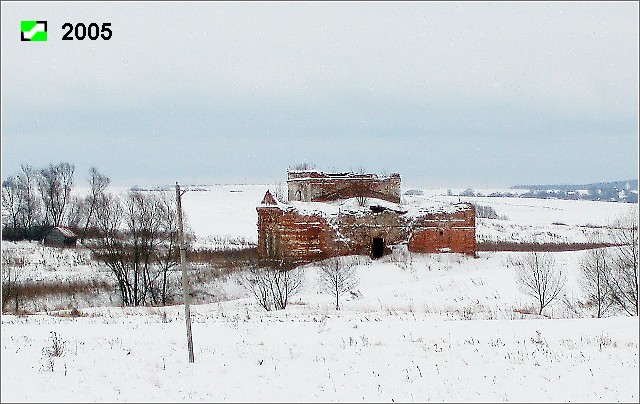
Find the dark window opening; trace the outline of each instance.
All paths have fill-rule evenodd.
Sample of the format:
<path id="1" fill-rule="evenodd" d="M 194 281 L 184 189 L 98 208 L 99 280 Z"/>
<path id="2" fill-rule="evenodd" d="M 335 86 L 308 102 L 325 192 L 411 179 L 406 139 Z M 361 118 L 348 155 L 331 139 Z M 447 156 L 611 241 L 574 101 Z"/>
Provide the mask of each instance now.
<path id="1" fill-rule="evenodd" d="M 439 231 L 440 236 L 443 236 L 444 235 L 444 231 L 442 230 Z"/>
<path id="2" fill-rule="evenodd" d="M 379 206 L 370 206 L 371 211 L 375 213 L 381 213 L 385 211 L 386 209 L 385 207 Z"/>
<path id="3" fill-rule="evenodd" d="M 372 245 L 372 257 L 375 258 L 379 258 L 383 256 L 384 254 L 384 239 L 382 238 L 373 238 Z"/>

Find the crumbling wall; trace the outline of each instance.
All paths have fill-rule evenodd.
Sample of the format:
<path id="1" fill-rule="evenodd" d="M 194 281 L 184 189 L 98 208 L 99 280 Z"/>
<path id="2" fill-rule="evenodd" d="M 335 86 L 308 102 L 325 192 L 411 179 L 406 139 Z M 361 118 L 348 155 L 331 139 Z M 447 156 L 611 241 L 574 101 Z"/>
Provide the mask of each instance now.
<path id="1" fill-rule="evenodd" d="M 372 251 L 374 238 L 378 238 L 382 239 L 385 254 L 390 252 L 390 246 L 402 243 L 407 240 L 407 224 L 405 219 L 399 214 L 393 211 L 385 211 L 378 213 L 371 213 L 364 215 L 340 215 L 337 220 L 336 226 L 339 230 L 341 236 L 347 239 L 351 254 L 366 255 L 371 255 Z"/>
<path id="2" fill-rule="evenodd" d="M 288 176 L 288 196 L 290 201 L 323 202 L 356 197 L 376 198 L 396 203 L 400 203 L 400 191 L 401 180 L 399 174 L 392 174 L 387 177 L 379 177 L 374 174 L 336 173 L 323 173 L 315 171 L 289 171 Z"/>
<path id="3" fill-rule="evenodd" d="M 324 218 L 315 216 L 301 215 L 294 211 L 285 211 L 278 208 L 258 208 L 258 257 L 265 259 L 283 260 L 292 263 L 304 263 L 339 255 L 347 254 L 346 244 L 338 242 L 336 232 L 329 226 Z"/>
<path id="4" fill-rule="evenodd" d="M 415 220 L 412 226 L 412 233 L 409 238 L 408 247 L 409 251 L 421 253 L 431 253 L 446 252 L 461 253 L 469 255 L 476 255 L 475 220 L 475 210 L 473 205 L 469 204 L 469 209 L 459 211 L 452 214 L 444 213 L 429 214 Z"/>
<path id="5" fill-rule="evenodd" d="M 353 254 L 364 255 L 375 255 L 374 246 L 374 238 L 383 243 L 383 254 L 390 252 L 390 246 L 407 243 L 409 251 L 421 253 L 434 253 L 449 252 L 476 255 L 475 224 L 475 210 L 472 204 L 458 204 L 457 208 L 450 211 L 440 211 L 410 218 L 404 213 L 391 210 L 339 214 L 328 219 L 319 215 L 302 214 L 293 209 L 284 208 L 274 203 L 258 206 L 258 256 L 263 259 L 283 260 L 292 263 L 306 263 L 330 257 Z"/>

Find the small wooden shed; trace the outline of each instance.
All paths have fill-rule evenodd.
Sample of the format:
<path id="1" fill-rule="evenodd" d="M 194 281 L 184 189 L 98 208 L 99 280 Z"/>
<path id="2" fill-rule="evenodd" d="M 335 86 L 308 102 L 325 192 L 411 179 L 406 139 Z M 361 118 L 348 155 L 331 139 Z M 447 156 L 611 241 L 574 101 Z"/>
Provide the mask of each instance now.
<path id="1" fill-rule="evenodd" d="M 70 228 L 64 227 L 59 226 L 54 228 L 46 234 L 44 240 L 44 244 L 48 246 L 67 247 L 75 247 L 77 242 L 78 237 Z"/>

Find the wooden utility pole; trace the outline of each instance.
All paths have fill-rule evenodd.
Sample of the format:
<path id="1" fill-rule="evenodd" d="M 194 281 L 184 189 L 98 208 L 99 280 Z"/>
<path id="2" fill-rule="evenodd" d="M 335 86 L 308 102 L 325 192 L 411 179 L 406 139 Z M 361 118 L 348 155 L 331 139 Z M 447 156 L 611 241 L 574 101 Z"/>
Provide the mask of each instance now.
<path id="1" fill-rule="evenodd" d="M 186 251 L 183 228 L 183 220 L 181 198 L 186 191 L 181 192 L 178 182 L 176 182 L 176 194 L 178 215 L 179 229 L 180 255 L 180 260 L 182 272 L 182 281 L 185 310 L 185 317 L 187 336 L 187 340 L 189 359 L 190 364 L 194 362 L 194 356 L 191 326 L 190 305 L 190 300 L 188 280 L 186 269 Z"/>

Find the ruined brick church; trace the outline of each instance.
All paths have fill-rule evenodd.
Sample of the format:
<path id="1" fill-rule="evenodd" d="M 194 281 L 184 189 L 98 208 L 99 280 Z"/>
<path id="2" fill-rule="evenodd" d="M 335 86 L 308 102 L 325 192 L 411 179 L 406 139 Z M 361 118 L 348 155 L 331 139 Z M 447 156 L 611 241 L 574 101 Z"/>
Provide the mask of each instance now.
<path id="1" fill-rule="evenodd" d="M 281 260 L 295 264 L 301 264 L 336 256 L 356 254 L 378 258 L 391 252 L 393 246 L 405 244 L 410 252 L 425 253 L 449 252 L 476 255 L 475 224 L 475 207 L 468 203 L 424 206 L 424 201 L 411 204 L 401 204 L 400 174 L 381 176 L 374 174 L 328 173 L 311 170 L 288 171 L 288 202 L 279 202 L 268 190 L 257 209 L 258 215 L 258 254 L 260 258 Z"/>

